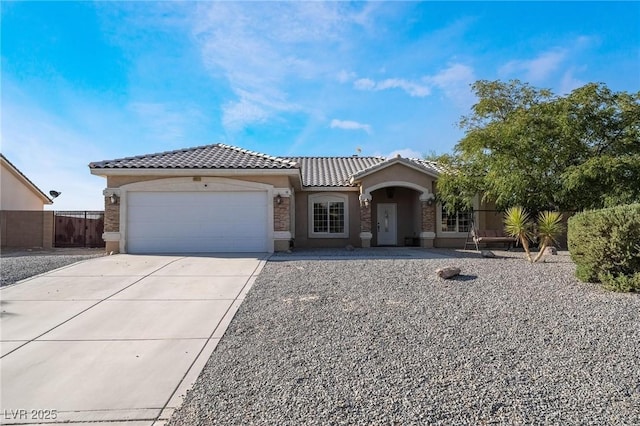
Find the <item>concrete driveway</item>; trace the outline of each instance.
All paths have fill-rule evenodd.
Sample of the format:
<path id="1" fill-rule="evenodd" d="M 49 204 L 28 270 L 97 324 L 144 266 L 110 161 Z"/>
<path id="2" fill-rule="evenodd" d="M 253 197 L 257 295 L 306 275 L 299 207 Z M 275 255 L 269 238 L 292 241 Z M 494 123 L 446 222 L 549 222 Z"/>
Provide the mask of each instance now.
<path id="1" fill-rule="evenodd" d="M 135 426 L 164 424 L 204 366 L 266 261 L 267 254 L 237 255 L 185 256 L 117 255 L 94 259 L 53 271 L 0 290 L 1 308 L 0 326 L 1 346 L 0 371 L 1 375 L 0 424 L 67 422 L 99 424 Z"/>

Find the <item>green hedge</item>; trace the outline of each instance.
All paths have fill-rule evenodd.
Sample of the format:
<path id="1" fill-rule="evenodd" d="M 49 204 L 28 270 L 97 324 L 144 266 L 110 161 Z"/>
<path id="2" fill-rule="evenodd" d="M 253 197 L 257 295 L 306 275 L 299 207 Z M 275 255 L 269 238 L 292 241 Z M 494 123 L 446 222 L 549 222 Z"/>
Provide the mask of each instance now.
<path id="1" fill-rule="evenodd" d="M 640 203 L 579 213 L 569 219 L 568 224 L 568 245 L 571 256 L 576 265 L 576 276 L 581 280 L 587 282 L 602 282 L 607 288 L 617 291 L 640 291 Z"/>

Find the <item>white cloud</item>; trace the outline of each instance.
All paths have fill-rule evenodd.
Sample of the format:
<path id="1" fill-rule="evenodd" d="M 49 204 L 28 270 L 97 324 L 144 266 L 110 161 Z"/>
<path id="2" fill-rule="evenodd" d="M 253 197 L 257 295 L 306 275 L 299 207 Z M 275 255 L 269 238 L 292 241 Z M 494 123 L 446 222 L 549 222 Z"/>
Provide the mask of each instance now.
<path id="1" fill-rule="evenodd" d="M 431 92 L 430 87 L 406 80 L 402 79 L 393 78 L 391 79 L 387 79 L 380 82 L 376 85 L 376 90 L 383 90 L 393 88 L 398 88 L 403 90 L 411 96 L 414 97 L 423 97 L 428 96 Z"/>
<path id="2" fill-rule="evenodd" d="M 462 108 L 466 108 L 473 104 L 474 100 L 474 96 L 471 90 L 470 85 L 477 79 L 473 70 L 470 66 L 460 64 L 453 64 L 434 75 L 424 77 L 424 81 L 429 83 L 437 87 L 444 92 L 446 96 Z"/>
<path id="3" fill-rule="evenodd" d="M 553 88 L 563 94 L 583 85 L 586 83 L 575 75 L 587 70 L 582 60 L 584 51 L 598 46 L 601 42 L 599 37 L 595 36 L 580 35 L 559 46 L 554 47 L 540 53 L 532 59 L 516 60 L 509 61 L 497 70 L 501 76 L 516 77 L 535 84 L 544 84 Z"/>
<path id="4" fill-rule="evenodd" d="M 404 158 L 414 158 L 419 159 L 424 157 L 424 155 L 410 148 L 405 148 L 401 149 L 395 150 L 383 156 L 387 158 L 391 158 L 396 157 L 399 155 Z"/>
<path id="5" fill-rule="evenodd" d="M 573 68 L 571 68 L 565 72 L 562 77 L 560 85 L 560 94 L 567 94 L 573 90 L 586 84 L 586 82 L 579 79 L 574 76 L 576 70 Z"/>
<path id="6" fill-rule="evenodd" d="M 223 124 L 230 130 L 236 130 L 252 123 L 265 121 L 280 113 L 301 110 L 301 105 L 292 98 L 291 82 L 310 80 L 329 75 L 337 77 L 339 82 L 355 78 L 355 74 L 344 71 L 337 72 L 334 63 L 324 58 L 335 55 L 334 48 L 341 43 L 341 36 L 352 26 L 367 21 L 366 15 L 345 4 L 330 2 L 253 3 L 249 5 L 241 2 L 204 2 L 197 5 L 193 18 L 193 35 L 199 46 L 203 61 L 214 78 L 225 78 L 236 99 L 226 104 L 223 110 Z"/>
<path id="7" fill-rule="evenodd" d="M 330 124 L 330 128 L 337 128 L 347 130 L 362 130 L 369 134 L 373 133 L 372 132 L 372 127 L 368 124 L 363 124 L 355 121 L 343 120 L 333 119 Z"/>
<path id="8" fill-rule="evenodd" d="M 377 82 L 368 78 L 362 78 L 354 81 L 354 88 L 359 90 L 380 91 L 391 89 L 400 89 L 404 91 L 412 97 L 424 97 L 430 95 L 430 87 L 404 79 L 393 78 L 384 80 Z"/>
<path id="9" fill-rule="evenodd" d="M 363 78 L 356 80 L 354 83 L 354 87 L 359 90 L 374 90 L 376 86 L 376 83 L 372 80 L 368 78 Z"/>
<path id="10" fill-rule="evenodd" d="M 369 91 L 381 91 L 391 89 L 401 89 L 412 97 L 425 97 L 431 95 L 433 88 L 437 88 L 443 91 L 447 97 L 464 107 L 468 106 L 472 96 L 469 85 L 475 80 L 475 75 L 473 69 L 467 65 L 459 64 L 453 64 L 433 75 L 426 75 L 421 78 L 419 82 L 412 81 L 400 78 L 395 78 L 385 79 L 377 82 L 369 78 L 361 78 L 354 81 L 354 88 L 358 90 Z"/>
<path id="11" fill-rule="evenodd" d="M 233 130 L 241 129 L 246 125 L 251 123 L 264 122 L 271 115 L 264 108 L 257 104 L 251 102 L 246 99 L 242 99 L 236 102 L 229 102 L 223 106 L 223 113 L 222 122 L 225 128 Z"/>
<path id="12" fill-rule="evenodd" d="M 525 60 L 517 60 L 509 61 L 499 69 L 499 74 L 507 76 L 523 73 L 526 81 L 539 83 L 543 81 L 559 68 L 562 63 L 566 60 L 568 53 L 567 49 L 554 49 L 543 52 L 533 59 Z"/>
<path id="13" fill-rule="evenodd" d="M 351 71 L 341 70 L 337 75 L 337 80 L 341 83 L 346 83 L 352 80 L 356 77 L 356 73 Z"/>
<path id="14" fill-rule="evenodd" d="M 453 64 L 434 75 L 425 77 L 425 81 L 430 82 L 435 85 L 444 88 L 453 87 L 459 85 L 461 82 L 466 84 L 475 80 L 474 70 L 470 67 L 462 64 Z"/>
<path id="15" fill-rule="evenodd" d="M 174 143 L 186 139 L 188 129 L 193 126 L 195 122 L 204 121 L 205 117 L 200 111 L 194 108 L 183 105 L 172 105 L 167 103 L 155 102 L 148 102 L 136 101 L 129 104 L 127 108 L 137 116 L 137 121 L 145 131 L 149 137 L 162 141 Z"/>

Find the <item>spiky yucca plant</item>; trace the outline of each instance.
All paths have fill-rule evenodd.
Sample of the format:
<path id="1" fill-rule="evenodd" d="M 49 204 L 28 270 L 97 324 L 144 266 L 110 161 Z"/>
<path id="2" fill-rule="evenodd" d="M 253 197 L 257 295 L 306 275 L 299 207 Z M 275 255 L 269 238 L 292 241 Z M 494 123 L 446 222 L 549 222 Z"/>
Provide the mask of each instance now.
<path id="1" fill-rule="evenodd" d="M 562 215 L 558 212 L 544 211 L 539 213 L 537 220 L 538 236 L 541 242 L 540 250 L 533 262 L 537 262 L 543 257 L 546 247 L 550 246 L 557 242 L 557 238 L 561 235 L 564 230 L 564 226 L 562 222 Z"/>
<path id="2" fill-rule="evenodd" d="M 529 242 L 533 236 L 532 225 L 529 215 L 521 206 L 510 207 L 505 213 L 504 218 L 505 233 L 518 239 L 522 245 L 522 246 L 525 251 L 527 259 L 532 263 L 532 260 L 529 248 Z"/>

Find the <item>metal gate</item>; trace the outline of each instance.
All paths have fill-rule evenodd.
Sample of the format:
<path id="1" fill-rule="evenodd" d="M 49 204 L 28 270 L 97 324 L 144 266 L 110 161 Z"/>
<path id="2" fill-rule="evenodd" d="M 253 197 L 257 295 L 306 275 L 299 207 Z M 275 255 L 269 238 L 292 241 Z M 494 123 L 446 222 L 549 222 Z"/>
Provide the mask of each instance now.
<path id="1" fill-rule="evenodd" d="M 54 223 L 54 247 L 105 247 L 105 243 L 102 238 L 104 227 L 104 211 L 56 211 Z"/>

